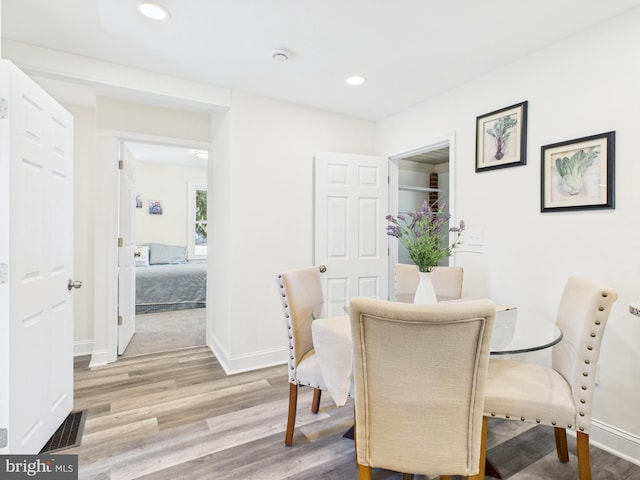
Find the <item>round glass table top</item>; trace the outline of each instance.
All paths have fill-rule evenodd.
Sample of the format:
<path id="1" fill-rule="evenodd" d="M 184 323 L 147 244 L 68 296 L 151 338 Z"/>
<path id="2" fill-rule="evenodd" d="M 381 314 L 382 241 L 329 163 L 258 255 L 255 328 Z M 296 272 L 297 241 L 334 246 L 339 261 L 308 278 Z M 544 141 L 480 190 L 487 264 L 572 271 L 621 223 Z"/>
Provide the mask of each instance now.
<path id="1" fill-rule="evenodd" d="M 562 330 L 549 318 L 516 308 L 497 310 L 491 345 L 491 355 L 500 355 L 529 352 L 548 348 L 562 341 Z"/>

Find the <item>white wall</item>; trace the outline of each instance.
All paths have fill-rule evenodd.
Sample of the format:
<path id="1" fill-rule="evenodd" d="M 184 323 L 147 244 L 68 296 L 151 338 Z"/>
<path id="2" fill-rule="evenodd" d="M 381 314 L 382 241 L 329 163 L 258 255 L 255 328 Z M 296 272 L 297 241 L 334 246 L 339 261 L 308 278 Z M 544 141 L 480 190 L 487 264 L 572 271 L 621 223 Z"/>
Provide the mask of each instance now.
<path id="1" fill-rule="evenodd" d="M 207 169 L 203 168 L 177 165 L 150 161 L 136 161 L 136 192 L 140 194 L 143 202 L 143 208 L 135 208 L 136 244 L 144 244 L 152 242 L 173 245 L 188 246 L 189 223 L 188 218 L 189 192 L 189 184 L 196 184 L 207 185 Z M 149 200 L 158 200 L 162 202 L 163 211 L 162 215 L 149 214 Z"/>
<path id="2" fill-rule="evenodd" d="M 95 218 L 95 205 L 92 199 L 91 192 L 94 187 L 90 180 L 95 158 L 95 109 L 68 105 L 66 107 L 74 117 L 74 278 L 83 282 L 83 288 L 74 291 L 74 350 L 76 354 L 90 354 L 93 347 L 93 324 L 94 284 L 93 278 L 94 270 L 94 233 L 92 228 Z"/>
<path id="3" fill-rule="evenodd" d="M 640 50 L 640 8 L 615 20 L 599 26 L 516 63 L 385 120 L 377 124 L 376 149 L 380 154 L 393 155 L 425 145 L 433 138 L 455 131 L 456 145 L 456 192 L 454 220 L 465 219 L 467 226 L 482 228 L 484 245 L 477 248 L 483 255 L 459 254 L 457 260 L 473 278 L 486 278 L 486 284 L 477 283 L 469 293 L 487 294 L 497 302 L 515 305 L 551 316 L 555 313 L 566 277 L 573 274 L 595 279 L 616 288 L 620 297 L 613 310 L 604 340 L 600 363 L 600 381 L 595 394 L 593 415 L 600 429 L 591 436 L 623 450 L 609 434 L 616 429 L 640 436 L 640 410 L 636 407 L 640 392 L 636 366 L 640 363 L 640 319 L 628 314 L 629 303 L 639 298 L 640 255 L 638 214 L 640 195 L 637 183 L 640 173 L 640 141 L 638 115 L 640 107 L 640 63 L 628 53 Z M 540 155 L 542 145 L 616 130 L 616 210 L 540 213 Z M 529 101 L 527 165 L 475 174 L 475 121 L 478 116 L 525 100 Z M 633 437 L 636 461 L 640 461 L 638 437 Z M 476 272 L 483 264 L 487 272 Z"/>
<path id="4" fill-rule="evenodd" d="M 372 154 L 374 127 L 371 123 L 234 91 L 230 110 L 227 114 L 216 116 L 212 144 L 214 150 L 209 177 L 214 210 L 209 218 L 215 235 L 211 240 L 209 306 L 208 313 L 213 316 L 215 327 L 210 340 L 220 361 L 229 371 L 238 371 L 274 363 L 280 363 L 286 359 L 284 322 L 275 281 L 276 275 L 284 270 L 313 265 L 313 157 L 317 151 L 333 151 L 364 154 Z"/>

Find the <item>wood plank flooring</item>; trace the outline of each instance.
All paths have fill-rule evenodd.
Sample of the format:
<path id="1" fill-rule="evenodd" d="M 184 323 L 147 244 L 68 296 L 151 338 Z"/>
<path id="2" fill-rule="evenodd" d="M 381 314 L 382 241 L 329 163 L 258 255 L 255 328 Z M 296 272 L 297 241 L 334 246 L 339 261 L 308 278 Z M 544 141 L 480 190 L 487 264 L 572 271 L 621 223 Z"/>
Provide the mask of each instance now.
<path id="1" fill-rule="evenodd" d="M 288 388 L 285 365 L 235 375 L 227 376 L 207 346 L 186 349 L 122 359 L 111 365 L 90 370 L 87 357 L 77 357 L 75 369 L 75 410 L 88 409 L 81 446 L 59 453 L 79 455 L 79 479 L 84 480 L 206 480 L 232 479 L 279 480 L 332 480 L 357 479 L 352 441 L 341 437 L 354 420 L 352 403 L 337 409 L 328 394 L 324 395 L 318 415 L 310 414 L 311 389 L 300 389 L 297 424 L 292 448 L 284 446 Z M 522 480 L 542 479 L 561 480 L 578 478 L 574 441 L 569 437 L 571 460 L 567 465 L 556 461 L 552 429 L 511 421 L 489 419 L 489 455 L 501 470 L 505 479 Z M 640 480 L 640 467 L 592 447 L 593 480 L 616 479 Z M 401 475 L 383 470 L 374 470 L 374 480 L 398 480 Z"/>

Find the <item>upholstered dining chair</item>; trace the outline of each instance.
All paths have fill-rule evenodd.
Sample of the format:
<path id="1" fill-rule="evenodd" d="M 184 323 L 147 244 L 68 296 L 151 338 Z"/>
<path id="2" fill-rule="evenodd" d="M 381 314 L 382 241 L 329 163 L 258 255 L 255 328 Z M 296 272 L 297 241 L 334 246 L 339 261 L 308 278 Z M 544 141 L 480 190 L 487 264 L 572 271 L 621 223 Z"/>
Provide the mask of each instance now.
<path id="1" fill-rule="evenodd" d="M 557 313 L 556 322 L 564 334 L 561 342 L 552 347 L 551 367 L 547 367 L 509 360 L 499 360 L 491 359 L 485 392 L 485 415 L 519 421 L 536 423 L 554 427 L 557 456 L 561 462 L 569 462 L 566 428 L 576 430 L 579 480 L 591 480 L 589 441 L 591 422 L 592 400 L 598 359 L 605 326 L 610 315 L 612 304 L 617 300 L 617 294 L 613 289 L 586 279 L 572 276 L 566 282 Z"/>
<path id="2" fill-rule="evenodd" d="M 403 473 L 403 479 L 412 478 L 414 473 L 449 479 L 449 475 L 461 475 L 465 478 L 483 479 L 486 444 L 486 420 L 483 416 L 484 391 L 496 305 L 488 299 L 472 301 L 416 305 L 357 297 L 350 302 L 350 316 L 354 351 L 355 423 L 356 457 L 360 480 L 370 480 L 372 468 L 382 468 Z"/>
<path id="3" fill-rule="evenodd" d="M 462 294 L 463 272 L 463 267 L 435 267 L 432 272 L 432 281 L 438 301 L 460 299 Z M 394 267 L 394 290 L 396 302 L 412 303 L 420 280 L 418 266 L 411 264 L 396 264 Z"/>
<path id="4" fill-rule="evenodd" d="M 297 406 L 298 386 L 312 387 L 314 391 L 311 409 L 313 413 L 318 413 L 321 397 L 321 391 L 326 388 L 317 360 L 312 342 L 311 323 L 314 317 L 320 315 L 324 300 L 319 267 L 309 267 L 280 273 L 277 277 L 277 281 L 286 325 L 289 354 L 288 361 L 289 399 L 287 424 L 285 438 L 285 445 L 292 446 Z"/>

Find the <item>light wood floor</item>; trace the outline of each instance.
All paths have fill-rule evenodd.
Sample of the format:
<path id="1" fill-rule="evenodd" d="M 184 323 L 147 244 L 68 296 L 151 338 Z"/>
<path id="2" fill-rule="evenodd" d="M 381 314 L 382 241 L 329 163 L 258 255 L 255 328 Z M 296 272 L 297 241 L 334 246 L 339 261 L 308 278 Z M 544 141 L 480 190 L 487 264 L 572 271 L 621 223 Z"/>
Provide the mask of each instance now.
<path id="1" fill-rule="evenodd" d="M 163 480 L 210 480 L 243 479 L 336 480 L 357 479 L 352 441 L 342 438 L 342 434 L 352 423 L 353 405 L 336 408 L 328 394 L 324 395 L 319 414 L 310 414 L 311 390 L 300 390 L 297 426 L 292 447 L 284 447 L 284 441 L 288 388 L 285 365 L 227 377 L 215 358 L 206 346 L 122 359 L 114 364 L 89 370 L 87 357 L 77 357 L 75 371 L 75 410 L 88 409 L 88 414 L 81 446 L 59 453 L 79 455 L 80 480 L 124 480 L 128 479 Z M 489 419 L 489 454 L 506 478 L 517 480 L 578 480 L 574 443 L 570 437 L 571 461 L 565 465 L 556 460 L 552 429 L 517 422 Z M 640 467 L 592 447 L 593 479 L 640 480 Z M 374 469 L 374 480 L 395 480 L 401 477 L 396 473 Z"/>

